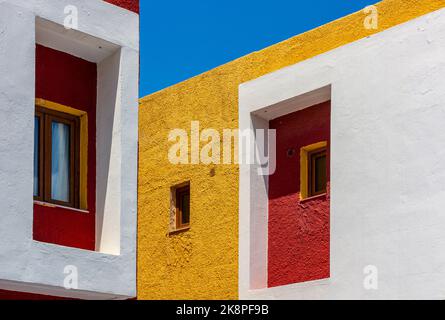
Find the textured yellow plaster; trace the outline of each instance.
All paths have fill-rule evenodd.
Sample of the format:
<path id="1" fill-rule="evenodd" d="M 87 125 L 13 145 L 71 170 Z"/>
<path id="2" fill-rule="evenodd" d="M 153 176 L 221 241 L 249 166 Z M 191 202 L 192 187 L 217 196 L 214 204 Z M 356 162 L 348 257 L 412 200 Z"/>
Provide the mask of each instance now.
<path id="1" fill-rule="evenodd" d="M 366 15 L 361 11 L 236 60 L 144 98 L 140 102 L 139 139 L 138 273 L 138 299 L 238 299 L 238 167 L 234 165 L 172 165 L 167 161 L 168 150 L 171 145 L 167 139 L 170 129 L 181 128 L 190 131 L 190 121 L 199 119 L 201 128 L 214 128 L 222 132 L 222 128 L 238 128 L 238 86 L 245 82 L 381 31 L 444 7 L 445 0 L 386 0 L 376 4 L 379 14 L 379 29 L 369 31 L 362 26 Z M 169 236 L 170 187 L 185 181 L 191 181 L 191 230 Z"/>

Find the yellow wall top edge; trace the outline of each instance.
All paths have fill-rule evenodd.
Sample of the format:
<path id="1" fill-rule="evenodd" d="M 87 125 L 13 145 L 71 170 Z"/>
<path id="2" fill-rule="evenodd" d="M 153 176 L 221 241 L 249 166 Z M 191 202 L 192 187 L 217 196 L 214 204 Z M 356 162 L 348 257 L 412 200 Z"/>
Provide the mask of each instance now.
<path id="1" fill-rule="evenodd" d="M 294 51 L 300 47 L 300 51 L 304 54 L 294 57 L 294 60 L 288 60 L 280 66 L 280 62 L 277 62 L 277 68 L 268 72 L 277 70 L 287 66 L 292 65 L 320 54 L 371 35 L 378 33 L 400 24 L 445 7 L 445 0 L 383 0 L 374 4 L 378 11 L 379 25 L 377 29 L 365 29 L 363 26 L 363 21 L 368 14 L 362 10 L 350 14 L 313 29 L 294 36 L 270 46 L 243 56 L 185 80 L 140 98 L 140 104 L 154 96 L 173 90 L 190 82 L 199 81 L 203 78 L 211 76 L 212 74 L 227 70 L 249 62 L 249 60 L 255 60 L 256 56 L 269 56 L 273 52 L 278 53 L 284 50 L 287 45 L 289 47 L 288 51 Z M 307 52 L 306 47 L 311 45 L 311 43 L 322 38 L 327 38 L 323 40 L 325 44 L 324 48 L 319 48 L 308 55 L 303 52 Z M 240 83 L 252 80 L 265 74 L 265 72 L 256 76 L 244 79 L 240 79 Z M 279 60 L 279 56 L 274 58 Z"/>

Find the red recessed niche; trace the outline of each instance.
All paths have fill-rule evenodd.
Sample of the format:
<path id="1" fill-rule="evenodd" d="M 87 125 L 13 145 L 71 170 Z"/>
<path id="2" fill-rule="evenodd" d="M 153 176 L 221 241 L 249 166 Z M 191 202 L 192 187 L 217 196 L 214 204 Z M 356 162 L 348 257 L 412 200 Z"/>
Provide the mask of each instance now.
<path id="1" fill-rule="evenodd" d="M 268 234 L 268 286 L 272 287 L 313 280 L 328 278 L 330 274 L 330 241 L 329 164 L 330 130 L 330 102 L 326 102 L 281 117 L 270 121 L 270 129 L 276 129 L 277 139 L 277 164 L 275 173 L 269 177 L 269 211 Z M 317 197 L 300 202 L 300 149 L 305 146 L 322 141 L 328 141 L 327 184 L 327 195 Z M 288 150 L 295 150 L 294 153 L 289 154 Z"/>
<path id="2" fill-rule="evenodd" d="M 89 250 L 95 250 L 95 219 L 96 197 L 96 142 L 95 138 L 96 126 L 96 101 L 97 79 L 97 65 L 95 64 L 62 52 L 39 45 L 36 46 L 36 97 L 84 111 L 88 113 L 88 173 L 87 182 L 88 188 L 87 192 L 88 212 L 81 212 L 60 207 L 50 207 L 34 204 L 33 238 L 38 241 Z"/>

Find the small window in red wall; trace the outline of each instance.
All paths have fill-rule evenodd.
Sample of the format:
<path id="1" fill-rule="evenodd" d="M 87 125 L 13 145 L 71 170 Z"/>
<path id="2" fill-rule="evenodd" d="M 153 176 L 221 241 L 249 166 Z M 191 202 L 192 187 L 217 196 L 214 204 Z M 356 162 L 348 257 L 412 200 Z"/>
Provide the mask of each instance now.
<path id="1" fill-rule="evenodd" d="M 35 118 L 34 171 L 34 200 L 75 208 L 79 208 L 79 157 L 80 121 L 78 117 L 68 114 L 36 106 Z"/>
<path id="2" fill-rule="evenodd" d="M 314 196 L 326 193 L 327 177 L 327 166 L 326 168 L 327 158 L 326 160 L 327 155 L 326 148 L 315 150 L 309 153 L 308 166 L 308 184 L 309 182 L 308 188 L 309 196 Z"/>

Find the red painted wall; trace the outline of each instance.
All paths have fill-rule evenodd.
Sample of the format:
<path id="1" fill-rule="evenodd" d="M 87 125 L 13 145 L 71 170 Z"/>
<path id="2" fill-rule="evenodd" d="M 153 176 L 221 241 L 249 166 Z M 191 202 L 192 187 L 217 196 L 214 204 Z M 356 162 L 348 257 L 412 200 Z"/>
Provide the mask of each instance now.
<path id="1" fill-rule="evenodd" d="M 268 285 L 271 287 L 325 278 L 329 278 L 329 241 L 330 237 L 329 194 L 329 181 L 327 196 L 321 196 L 311 199 L 300 201 L 299 195 L 300 189 L 300 148 L 321 141 L 328 141 L 328 150 L 330 143 L 330 102 L 326 102 L 270 121 L 270 129 L 277 129 L 277 167 L 275 173 L 270 176 L 269 183 L 268 264 Z M 291 147 L 297 152 L 289 158 L 288 151 Z M 329 169 L 329 149 L 328 151 L 328 167 Z M 330 177 L 328 168 L 328 181 Z"/>
<path id="2" fill-rule="evenodd" d="M 134 12 L 139 13 L 139 0 L 104 0 L 107 2 L 116 5 Z"/>
<path id="3" fill-rule="evenodd" d="M 66 298 L 58 297 L 43 295 L 34 294 L 22 292 L 9 291 L 5 290 L 0 290 L 0 300 L 76 300 L 74 299 L 70 299 Z"/>
<path id="4" fill-rule="evenodd" d="M 36 50 L 36 97 L 44 99 L 88 112 L 89 139 L 88 148 L 88 192 L 87 197 L 89 213 L 82 213 L 67 209 L 45 207 L 38 205 L 34 205 L 34 213 L 33 234 L 34 240 L 90 250 L 95 250 L 95 215 L 96 201 L 95 197 L 96 177 L 96 148 L 95 143 L 96 121 L 96 104 L 97 70 L 96 64 L 81 59 L 52 49 L 37 45 Z"/>

